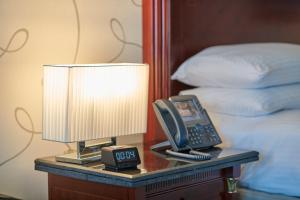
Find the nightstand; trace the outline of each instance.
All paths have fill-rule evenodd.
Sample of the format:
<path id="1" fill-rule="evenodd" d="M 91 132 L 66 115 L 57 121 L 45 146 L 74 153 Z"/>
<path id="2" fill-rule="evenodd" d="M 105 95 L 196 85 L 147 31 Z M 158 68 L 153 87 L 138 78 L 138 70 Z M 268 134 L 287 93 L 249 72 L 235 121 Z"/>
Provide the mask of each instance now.
<path id="1" fill-rule="evenodd" d="M 151 200 L 166 199 L 178 200 L 189 199 L 217 200 L 234 198 L 234 195 L 227 192 L 234 192 L 234 184 L 235 180 L 240 174 L 240 165 L 258 160 L 258 152 L 245 150 L 213 148 L 209 150 L 213 157 L 211 160 L 203 161 L 192 161 L 168 156 L 161 152 L 154 152 L 139 144 L 138 146 L 142 162 L 136 170 L 130 170 L 119 172 L 106 171 L 100 161 L 86 165 L 81 165 L 69 164 L 55 161 L 54 157 L 41 158 L 35 160 L 35 169 L 41 171 L 48 172 L 48 176 L 49 200 L 60 199 L 60 200 L 93 199 L 97 200 L 104 199 L 128 200 L 131 199 L 147 199 Z"/>

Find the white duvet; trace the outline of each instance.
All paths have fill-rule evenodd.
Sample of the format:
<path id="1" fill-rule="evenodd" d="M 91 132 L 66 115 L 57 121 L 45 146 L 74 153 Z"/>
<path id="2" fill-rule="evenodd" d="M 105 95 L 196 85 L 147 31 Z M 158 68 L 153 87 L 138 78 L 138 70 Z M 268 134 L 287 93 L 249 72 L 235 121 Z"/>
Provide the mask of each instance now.
<path id="1" fill-rule="evenodd" d="M 260 153 L 260 161 L 249 164 L 243 166 L 242 173 L 240 181 L 242 186 L 258 190 L 275 193 L 280 193 L 292 196 L 300 196 L 300 114 L 300 110 L 286 110 L 269 115 L 260 117 L 242 117 L 226 115 L 222 114 L 210 113 L 209 114 L 219 133 L 223 140 L 223 146 L 245 149 L 256 150 Z"/>

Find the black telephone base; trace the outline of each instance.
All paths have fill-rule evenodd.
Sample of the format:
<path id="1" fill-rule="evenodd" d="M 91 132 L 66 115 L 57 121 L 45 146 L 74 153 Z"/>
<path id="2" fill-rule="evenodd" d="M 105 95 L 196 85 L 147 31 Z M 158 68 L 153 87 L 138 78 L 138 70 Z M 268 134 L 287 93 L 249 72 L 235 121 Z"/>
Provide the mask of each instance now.
<path id="1" fill-rule="evenodd" d="M 163 156 L 169 155 L 166 152 L 166 150 L 172 150 L 172 147 L 169 141 L 168 140 L 163 142 L 162 142 L 151 146 L 150 149 L 156 153 L 158 153 L 160 155 L 165 155 Z M 212 157 L 213 158 L 217 158 L 222 151 L 222 148 L 218 147 L 212 147 L 208 148 L 202 149 L 201 150 L 199 149 L 201 152 L 210 154 Z M 186 153 L 188 153 L 188 151 L 183 152 Z"/>
<path id="2" fill-rule="evenodd" d="M 196 152 L 197 152 L 197 154 L 193 153 L 193 154 L 187 152 L 185 153 L 175 152 L 170 149 L 172 149 L 171 145 L 169 141 L 165 141 L 151 146 L 150 149 L 155 152 L 160 153 L 165 152 L 162 154 L 172 155 L 170 156 L 180 157 L 188 159 L 197 160 L 208 160 L 212 158 L 212 157 L 208 152 L 206 153 L 202 152 L 198 152 L 194 150 L 191 151 Z"/>
<path id="3" fill-rule="evenodd" d="M 150 149 L 154 151 L 158 151 L 157 152 L 169 149 L 169 150 L 173 148 L 172 147 L 169 141 L 168 140 L 160 143 L 158 143 L 154 145 L 150 146 Z M 196 150 L 200 150 L 206 152 L 204 151 L 208 151 L 212 149 L 218 149 L 218 147 L 211 146 L 209 147 L 197 149 L 193 149 Z M 182 151 L 185 152 L 189 150 L 184 150 L 186 151 Z"/>
<path id="4" fill-rule="evenodd" d="M 151 146 L 150 149 L 157 152 L 164 150 L 170 149 L 172 148 L 170 143 L 167 139 L 167 141 L 162 142 Z"/>

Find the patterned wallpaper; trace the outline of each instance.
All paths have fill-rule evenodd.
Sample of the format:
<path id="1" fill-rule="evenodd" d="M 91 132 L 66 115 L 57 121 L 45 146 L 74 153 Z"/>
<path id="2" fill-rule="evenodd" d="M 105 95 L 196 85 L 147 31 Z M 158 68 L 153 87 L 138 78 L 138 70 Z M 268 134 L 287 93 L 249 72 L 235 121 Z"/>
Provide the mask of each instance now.
<path id="1" fill-rule="evenodd" d="M 34 158 L 58 154 L 71 149 L 70 145 L 41 140 L 42 92 L 42 64 L 71 63 L 131 62 L 141 62 L 142 51 L 141 46 L 141 0 L 25 0 L 0 0 L 0 111 L 0 193 L 10 195 L 24 199 L 47 199 L 47 177 L 46 173 L 34 171 Z M 119 139 L 123 142 L 140 141 L 142 136 L 138 135 Z"/>

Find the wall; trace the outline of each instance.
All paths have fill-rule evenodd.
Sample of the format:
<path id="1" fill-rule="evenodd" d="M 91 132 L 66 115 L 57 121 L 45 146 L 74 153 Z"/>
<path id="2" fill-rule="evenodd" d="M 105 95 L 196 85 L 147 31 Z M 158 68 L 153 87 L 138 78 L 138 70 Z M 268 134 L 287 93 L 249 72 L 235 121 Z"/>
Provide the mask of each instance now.
<path id="1" fill-rule="evenodd" d="M 141 0 L 135 0 L 16 0 L 0 0 L 0 114 L 0 193 L 10 195 L 24 199 L 37 200 L 47 199 L 47 178 L 46 173 L 34 171 L 34 158 L 59 154 L 69 149 L 67 145 L 41 140 L 42 92 L 42 65 L 58 63 L 88 63 L 111 62 L 141 62 Z M 121 138 L 122 142 L 141 141 L 141 135 L 128 138 Z"/>

